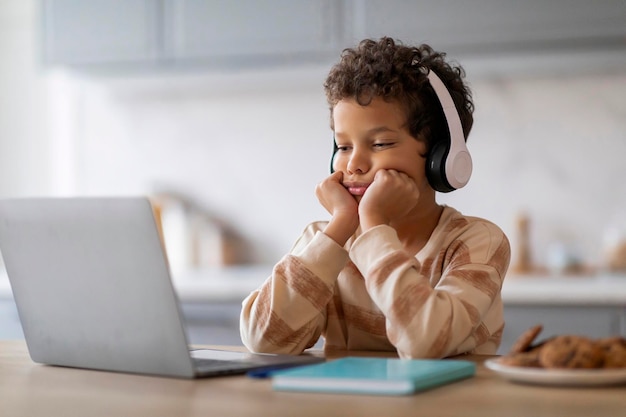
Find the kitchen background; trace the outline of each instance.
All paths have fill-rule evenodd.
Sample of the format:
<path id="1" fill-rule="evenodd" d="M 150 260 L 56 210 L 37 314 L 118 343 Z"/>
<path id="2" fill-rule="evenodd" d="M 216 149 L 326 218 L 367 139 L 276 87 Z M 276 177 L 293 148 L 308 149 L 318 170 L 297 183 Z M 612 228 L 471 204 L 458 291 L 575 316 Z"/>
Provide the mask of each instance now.
<path id="1" fill-rule="evenodd" d="M 476 102 L 475 124 L 468 143 L 474 159 L 474 173 L 468 187 L 438 198 L 467 214 L 488 218 L 503 228 L 513 243 L 513 267 L 523 261 L 522 220 L 528 220 L 528 246 L 534 267 L 561 272 L 568 266 L 583 272 L 605 268 L 607 250 L 626 235 L 626 4 L 622 1 L 449 2 L 438 5 L 422 2 L 331 1 L 269 2 L 262 8 L 258 2 L 147 1 L 125 1 L 122 16 L 108 11 L 107 3 L 119 9 L 120 2 L 0 0 L 0 196 L 138 194 L 151 195 L 160 206 L 169 250 L 178 268 L 244 263 L 271 267 L 288 250 L 308 221 L 328 218 L 314 196 L 314 187 L 328 172 L 332 136 L 322 85 L 327 72 L 341 50 L 363 37 L 389 34 L 408 42 L 429 42 L 463 65 Z M 130 44 L 137 31 L 154 35 L 148 23 L 152 18 L 166 22 L 148 42 Z M 143 51 L 130 59 L 125 49 L 116 57 L 104 41 Z M 93 43 L 80 36 L 80 21 L 93 21 Z M 200 252 L 192 256 L 186 224 L 196 231 Z M 118 19 L 119 27 L 106 27 L 107 19 Z M 201 55 L 212 47 L 216 53 Z"/>

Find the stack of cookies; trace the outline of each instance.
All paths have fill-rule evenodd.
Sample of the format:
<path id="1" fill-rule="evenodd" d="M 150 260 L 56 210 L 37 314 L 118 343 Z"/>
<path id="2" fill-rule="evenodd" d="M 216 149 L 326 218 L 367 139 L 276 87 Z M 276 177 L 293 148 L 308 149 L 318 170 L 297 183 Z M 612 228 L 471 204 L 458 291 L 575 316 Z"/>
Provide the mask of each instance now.
<path id="1" fill-rule="evenodd" d="M 615 368 L 626 368 L 626 339 L 619 336 L 597 339 L 574 335 L 562 335 L 553 337 L 535 344 L 535 340 L 543 329 L 543 325 L 536 325 L 524 332 L 517 340 L 508 354 L 500 358 L 499 362 L 505 365 L 526 367 L 545 368 L 580 369 Z"/>

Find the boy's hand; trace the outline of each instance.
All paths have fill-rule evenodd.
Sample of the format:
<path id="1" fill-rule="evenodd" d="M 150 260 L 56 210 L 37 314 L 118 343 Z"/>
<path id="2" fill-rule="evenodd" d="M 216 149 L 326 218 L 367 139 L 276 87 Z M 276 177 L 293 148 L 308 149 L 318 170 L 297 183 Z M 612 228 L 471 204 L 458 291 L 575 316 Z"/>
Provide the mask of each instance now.
<path id="1" fill-rule="evenodd" d="M 316 186 L 316 196 L 324 208 L 330 213 L 332 217 L 324 232 L 327 235 L 343 246 L 350 236 L 355 232 L 359 225 L 358 212 L 358 204 L 356 200 L 346 189 L 342 184 L 343 177 L 343 173 L 339 171 L 332 174 Z"/>
<path id="2" fill-rule="evenodd" d="M 364 231 L 381 224 L 389 224 L 394 220 L 405 216 L 414 208 L 418 201 L 420 193 L 418 188 L 414 181 L 404 173 L 394 170 L 379 170 L 375 175 L 374 180 L 365 193 L 359 205 L 358 211 L 362 229 Z"/>

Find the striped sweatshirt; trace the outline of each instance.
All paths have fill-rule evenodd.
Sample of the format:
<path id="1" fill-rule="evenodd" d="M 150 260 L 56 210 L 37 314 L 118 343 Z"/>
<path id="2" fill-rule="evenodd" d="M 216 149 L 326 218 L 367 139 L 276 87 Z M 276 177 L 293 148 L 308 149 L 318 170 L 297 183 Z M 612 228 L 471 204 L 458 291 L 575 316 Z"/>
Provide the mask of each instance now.
<path id="1" fill-rule="evenodd" d="M 322 232 L 327 222 L 315 222 L 308 225 L 290 252 L 276 264 L 270 277 L 243 301 L 240 319 L 240 333 L 244 345 L 252 352 L 300 354 L 324 337 L 324 349 L 396 351 L 401 358 L 440 358 L 464 353 L 495 354 L 500 342 L 504 326 L 501 287 L 510 261 L 510 247 L 508 239 L 499 227 L 484 219 L 466 216 L 445 205 L 442 215 L 426 245 L 415 256 L 406 252 L 392 227 L 381 225 L 354 236 L 342 247 Z"/>

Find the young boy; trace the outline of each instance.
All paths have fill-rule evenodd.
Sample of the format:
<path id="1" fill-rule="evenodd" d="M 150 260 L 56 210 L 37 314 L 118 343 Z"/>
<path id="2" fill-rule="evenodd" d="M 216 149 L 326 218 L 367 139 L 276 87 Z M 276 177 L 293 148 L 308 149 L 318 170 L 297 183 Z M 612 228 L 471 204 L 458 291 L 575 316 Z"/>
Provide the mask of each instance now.
<path id="1" fill-rule="evenodd" d="M 462 147 L 473 124 L 471 93 L 463 81 L 464 72 L 460 67 L 454 68 L 444 61 L 445 54 L 435 52 L 429 46 L 407 47 L 389 37 L 378 40 L 364 40 L 355 49 L 346 49 L 330 72 L 324 86 L 329 105 L 336 150 L 331 162 L 333 173 L 316 187 L 317 198 L 331 216 L 329 221 L 314 222 L 307 227 L 290 252 L 276 264 L 270 278 L 243 301 L 240 328 L 243 343 L 250 351 L 297 354 L 312 346 L 323 336 L 326 349 L 397 351 L 400 358 L 439 358 L 465 353 L 496 354 L 504 326 L 500 289 L 510 260 L 510 244 L 499 227 L 483 219 L 465 216 L 453 208 L 437 204 L 434 190 L 451 191 L 456 179 L 442 180 L 430 172 L 435 149 L 451 140 L 453 125 L 446 117 L 455 114 Z M 472 160 L 461 162 L 461 186 L 470 176 Z M 445 111 L 440 96 L 448 93 L 454 104 Z M 431 72 L 437 75 L 445 94 L 437 94 Z"/>

